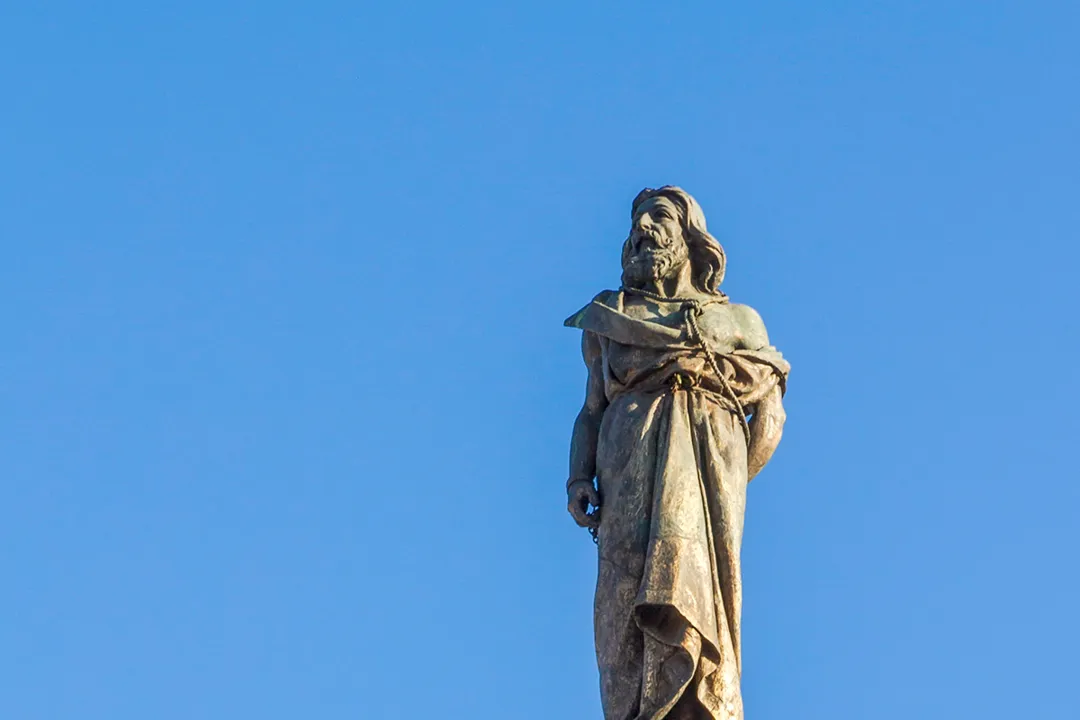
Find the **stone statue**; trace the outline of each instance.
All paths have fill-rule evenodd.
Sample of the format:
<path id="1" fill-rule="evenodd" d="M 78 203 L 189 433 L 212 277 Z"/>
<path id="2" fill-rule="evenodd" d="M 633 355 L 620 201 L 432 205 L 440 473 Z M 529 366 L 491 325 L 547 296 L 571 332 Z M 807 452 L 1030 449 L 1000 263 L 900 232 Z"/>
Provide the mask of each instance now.
<path id="1" fill-rule="evenodd" d="M 582 349 L 588 372 L 586 399 L 573 427 L 567 488 L 569 511 L 579 525 L 589 528 L 598 544 L 599 562 L 594 621 L 605 720 L 715 719 L 742 720 L 740 632 L 741 598 L 740 552 L 747 485 L 775 453 L 786 417 L 781 401 L 790 366 L 769 343 L 764 324 L 753 308 L 731 303 L 719 289 L 727 265 L 723 248 L 709 233 L 699 204 L 679 187 L 642 190 L 632 204 L 632 227 L 622 249 L 622 288 L 602 293 L 564 324 L 583 330 Z"/>

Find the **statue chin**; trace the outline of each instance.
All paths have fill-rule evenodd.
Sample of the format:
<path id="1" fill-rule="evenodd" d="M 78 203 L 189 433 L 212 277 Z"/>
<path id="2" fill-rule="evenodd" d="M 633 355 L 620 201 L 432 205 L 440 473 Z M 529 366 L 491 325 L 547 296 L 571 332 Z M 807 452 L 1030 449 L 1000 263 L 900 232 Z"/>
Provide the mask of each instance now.
<path id="1" fill-rule="evenodd" d="M 640 288 L 651 282 L 656 282 L 675 276 L 681 266 L 680 258 L 673 253 L 666 253 L 662 254 L 651 254 L 645 257 L 637 256 L 630 259 L 624 266 L 623 278 L 624 284 L 630 287 Z"/>

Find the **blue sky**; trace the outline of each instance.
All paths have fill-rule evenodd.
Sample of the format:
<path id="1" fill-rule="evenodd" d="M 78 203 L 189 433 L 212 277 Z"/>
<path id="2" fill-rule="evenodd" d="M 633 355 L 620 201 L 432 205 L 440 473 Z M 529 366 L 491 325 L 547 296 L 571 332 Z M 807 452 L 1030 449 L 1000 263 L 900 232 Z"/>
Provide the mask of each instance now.
<path id="1" fill-rule="evenodd" d="M 601 289 L 615 285 L 631 199 L 641 187 L 677 183 L 696 195 L 729 256 L 727 293 L 761 311 L 775 343 L 792 362 L 788 430 L 777 457 L 750 489 L 745 547 L 744 690 L 749 718 L 1075 718 L 1080 490 L 1076 461 L 1077 237 L 1080 230 L 1080 9 L 1069 1 L 666 3 L 208 3 L 7 3 L 0 11 L 0 239 L 3 243 L 0 366 L 0 716 L 14 720 L 600 718 L 591 633 L 595 548 L 563 511 L 567 442 L 585 383 L 578 336 L 560 323 Z"/>

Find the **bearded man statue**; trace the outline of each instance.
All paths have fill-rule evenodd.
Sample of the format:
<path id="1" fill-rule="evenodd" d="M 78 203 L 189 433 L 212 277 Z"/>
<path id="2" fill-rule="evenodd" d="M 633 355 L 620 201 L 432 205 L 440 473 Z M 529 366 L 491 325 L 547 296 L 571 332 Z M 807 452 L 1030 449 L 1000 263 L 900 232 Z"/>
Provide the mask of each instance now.
<path id="1" fill-rule="evenodd" d="M 573 428 L 567 489 L 569 511 L 577 523 L 592 530 L 600 556 L 593 618 L 605 720 L 742 720 L 740 630 L 741 600 L 740 554 L 747 484 L 771 458 L 779 442 L 786 415 L 781 402 L 790 366 L 769 343 L 764 324 L 753 308 L 731 303 L 719 289 L 727 265 L 723 248 L 709 233 L 699 204 L 679 187 L 642 190 L 632 204 L 632 229 L 622 248 L 622 288 L 602 293 L 564 323 L 583 331 L 582 349 L 588 372 L 586 399 Z"/>

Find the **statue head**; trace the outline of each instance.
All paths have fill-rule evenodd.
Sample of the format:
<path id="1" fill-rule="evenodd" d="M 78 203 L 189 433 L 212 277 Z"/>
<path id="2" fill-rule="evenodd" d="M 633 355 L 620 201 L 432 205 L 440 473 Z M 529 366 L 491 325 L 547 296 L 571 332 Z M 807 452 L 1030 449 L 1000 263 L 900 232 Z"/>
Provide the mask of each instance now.
<path id="1" fill-rule="evenodd" d="M 622 249 L 623 286 L 640 288 L 650 281 L 664 280 L 678 275 L 689 262 L 691 281 L 695 289 L 705 294 L 720 294 L 719 287 L 725 274 L 726 258 L 722 246 L 708 233 L 703 212 L 695 199 L 682 189 L 674 186 L 665 186 L 657 189 L 647 188 L 639 192 L 632 205 L 632 227 Z"/>

